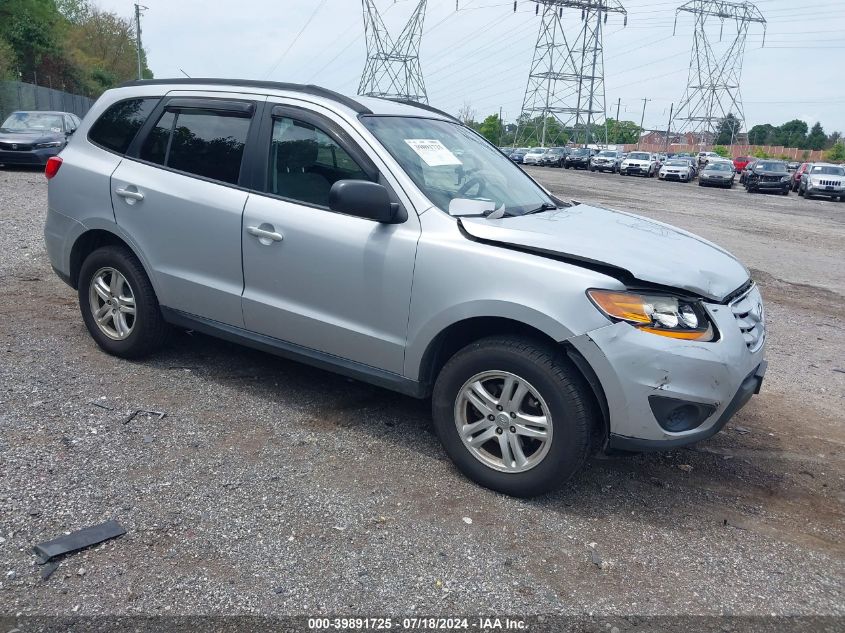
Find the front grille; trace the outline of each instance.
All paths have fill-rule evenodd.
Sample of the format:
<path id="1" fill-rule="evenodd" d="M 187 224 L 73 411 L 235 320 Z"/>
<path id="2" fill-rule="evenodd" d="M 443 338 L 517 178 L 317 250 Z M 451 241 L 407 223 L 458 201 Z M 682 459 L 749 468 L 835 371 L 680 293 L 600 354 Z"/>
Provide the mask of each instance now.
<path id="1" fill-rule="evenodd" d="M 0 143 L 0 149 L 8 151 L 31 151 L 33 146 L 31 144 L 15 143 Z"/>
<path id="2" fill-rule="evenodd" d="M 819 182 L 820 186 L 841 186 L 841 181 L 835 180 L 820 180 Z"/>
<path id="3" fill-rule="evenodd" d="M 755 283 L 747 291 L 729 304 L 741 332 L 746 345 L 751 352 L 756 352 L 762 345 L 766 337 L 765 322 L 765 315 L 761 295 Z"/>
<path id="4" fill-rule="evenodd" d="M 780 176 L 762 176 L 761 180 L 764 182 L 778 182 L 782 179 L 781 178 Z"/>

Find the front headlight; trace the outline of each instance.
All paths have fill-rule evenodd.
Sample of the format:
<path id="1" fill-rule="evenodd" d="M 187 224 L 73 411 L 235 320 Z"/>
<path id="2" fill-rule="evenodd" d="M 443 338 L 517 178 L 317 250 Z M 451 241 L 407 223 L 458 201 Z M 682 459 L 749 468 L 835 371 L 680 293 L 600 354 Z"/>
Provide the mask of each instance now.
<path id="1" fill-rule="evenodd" d="M 783 176 L 781 180 L 783 182 L 788 182 L 791 180 L 791 176 L 787 175 L 788 176 Z"/>
<path id="2" fill-rule="evenodd" d="M 715 337 L 714 329 L 704 309 L 699 301 L 668 295 L 656 295 L 593 289 L 586 292 L 588 296 L 600 311 L 613 320 L 625 321 L 643 331 L 671 338 L 700 341 L 712 341 Z"/>
<path id="3" fill-rule="evenodd" d="M 64 143 L 61 141 L 55 141 L 51 142 L 48 142 L 36 144 L 35 147 L 38 149 L 48 148 L 55 147 L 61 147 Z"/>

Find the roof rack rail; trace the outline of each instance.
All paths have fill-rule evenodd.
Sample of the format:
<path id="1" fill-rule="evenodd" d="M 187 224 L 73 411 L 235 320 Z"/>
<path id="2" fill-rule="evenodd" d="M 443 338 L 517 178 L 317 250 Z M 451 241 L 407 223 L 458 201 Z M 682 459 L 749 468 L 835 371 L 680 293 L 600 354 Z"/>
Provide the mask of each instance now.
<path id="1" fill-rule="evenodd" d="M 460 120 L 456 117 L 442 110 L 433 107 L 429 105 L 418 102 L 412 100 L 395 98 L 383 97 L 387 100 L 418 108 L 438 114 L 452 120 L 460 123 Z"/>
<path id="2" fill-rule="evenodd" d="M 171 78 L 167 79 L 136 80 L 122 83 L 120 87 L 152 85 L 209 85 L 240 86 L 300 92 L 329 99 L 345 105 L 359 114 L 372 114 L 371 110 L 357 101 L 343 94 L 311 84 L 300 84 L 255 80 L 246 80 L 211 78 Z"/>

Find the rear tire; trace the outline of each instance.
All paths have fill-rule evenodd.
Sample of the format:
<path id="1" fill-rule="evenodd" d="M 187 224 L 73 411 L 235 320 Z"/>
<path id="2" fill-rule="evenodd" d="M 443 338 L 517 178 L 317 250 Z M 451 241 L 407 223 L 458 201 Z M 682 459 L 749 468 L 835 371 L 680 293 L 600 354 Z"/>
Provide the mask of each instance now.
<path id="1" fill-rule="evenodd" d="M 472 343 L 455 354 L 442 369 L 435 382 L 432 399 L 434 426 L 447 454 L 467 477 L 484 487 L 518 497 L 536 496 L 558 488 L 579 470 L 588 456 L 595 415 L 590 389 L 578 371 L 561 351 L 526 338 L 495 336 Z M 502 394 L 507 380 L 513 380 L 512 399 Z M 544 435 L 537 435 L 537 429 L 548 429 Z M 482 443 L 471 447 L 470 440 Z M 532 419 L 537 423 L 519 424 Z M 458 426 L 466 431 L 463 438 Z"/>
<path id="2" fill-rule="evenodd" d="M 83 319 L 90 334 L 101 349 L 110 354 L 124 358 L 137 358 L 148 355 L 160 348 L 169 334 L 169 328 L 162 317 L 156 296 L 148 277 L 140 262 L 130 250 L 125 247 L 111 245 L 94 250 L 83 262 L 78 279 L 78 297 Z"/>

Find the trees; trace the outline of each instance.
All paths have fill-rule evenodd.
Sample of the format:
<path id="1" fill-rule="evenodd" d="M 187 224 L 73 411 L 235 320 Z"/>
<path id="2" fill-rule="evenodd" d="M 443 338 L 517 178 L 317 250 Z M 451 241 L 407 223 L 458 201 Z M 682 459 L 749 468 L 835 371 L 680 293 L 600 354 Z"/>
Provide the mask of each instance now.
<path id="1" fill-rule="evenodd" d="M 478 129 L 479 132 L 492 143 L 499 145 L 502 141 L 503 131 L 501 122 L 499 118 L 498 114 L 491 114 L 483 120 Z"/>
<path id="2" fill-rule="evenodd" d="M 816 121 L 806 139 L 806 143 L 805 147 L 812 150 L 820 150 L 824 148 L 827 138 L 820 123 Z"/>
<path id="3" fill-rule="evenodd" d="M 715 144 L 720 145 L 731 145 L 735 140 L 740 130 L 741 122 L 738 118 L 729 112 L 720 122 L 716 133 Z"/>
<path id="4" fill-rule="evenodd" d="M 137 50 L 132 20 L 99 9 L 87 0 L 0 0 L 0 78 L 20 78 L 26 81 L 48 85 L 91 96 L 97 96 L 104 90 L 136 76 L 137 70 Z M 145 76 L 152 78 L 152 74 L 146 66 L 146 56 L 141 52 Z"/>
<path id="5" fill-rule="evenodd" d="M 749 130 L 748 135 L 749 144 L 754 145 L 765 145 L 772 144 L 772 138 L 776 129 L 772 124 L 759 124 L 754 126 Z"/>
<path id="6" fill-rule="evenodd" d="M 826 160 L 833 162 L 841 162 L 845 161 L 845 144 L 839 140 L 825 155 Z"/>
<path id="7" fill-rule="evenodd" d="M 770 144 L 781 145 L 788 147 L 803 148 L 806 144 L 806 139 L 808 130 L 808 126 L 806 122 L 799 119 L 794 119 L 783 124 L 776 129 L 774 142 Z"/>
<path id="8" fill-rule="evenodd" d="M 631 121 L 618 121 L 609 117 L 606 121 L 607 129 L 608 143 L 617 144 L 632 144 L 638 141 L 641 130 L 638 124 Z"/>

